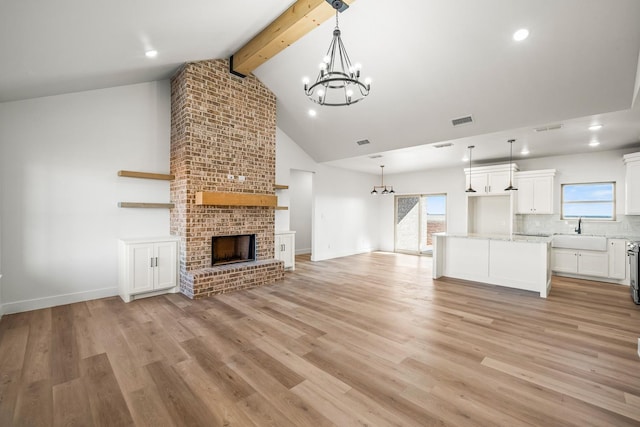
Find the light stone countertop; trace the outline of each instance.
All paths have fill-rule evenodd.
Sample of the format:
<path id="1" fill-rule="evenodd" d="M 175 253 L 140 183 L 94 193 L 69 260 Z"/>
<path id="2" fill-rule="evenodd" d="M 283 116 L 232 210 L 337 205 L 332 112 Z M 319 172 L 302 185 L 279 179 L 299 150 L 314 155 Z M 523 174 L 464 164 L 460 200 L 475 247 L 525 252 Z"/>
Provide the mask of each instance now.
<path id="1" fill-rule="evenodd" d="M 514 233 L 510 235 L 508 234 L 489 234 L 467 233 L 449 233 L 444 232 L 440 233 L 433 233 L 434 236 L 456 237 L 463 238 L 484 239 L 491 240 L 514 241 L 520 242 L 543 243 L 552 242 L 554 235 L 574 235 L 578 236 L 577 234 L 564 233 L 544 234 L 536 234 Z M 640 236 L 636 235 L 623 235 L 581 234 L 580 236 L 600 236 L 605 237 L 608 239 L 624 239 L 630 241 L 640 241 Z"/>
<path id="2" fill-rule="evenodd" d="M 553 237 L 546 235 L 534 235 L 502 234 L 488 234 L 466 233 L 435 233 L 432 235 L 437 236 L 465 238 L 478 239 L 493 240 L 508 241 L 532 243 L 550 243 Z"/>

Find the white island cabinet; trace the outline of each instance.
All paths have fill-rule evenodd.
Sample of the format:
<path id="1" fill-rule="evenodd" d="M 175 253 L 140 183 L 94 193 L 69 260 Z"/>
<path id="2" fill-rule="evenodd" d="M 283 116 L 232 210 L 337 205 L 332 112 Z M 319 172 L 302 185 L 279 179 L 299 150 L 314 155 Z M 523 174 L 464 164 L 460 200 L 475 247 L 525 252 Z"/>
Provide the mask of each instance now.
<path id="1" fill-rule="evenodd" d="M 119 244 L 119 294 L 126 303 L 136 298 L 157 295 L 168 292 L 175 293 L 179 291 L 178 280 L 178 250 L 179 238 L 172 236 L 158 238 L 140 239 L 120 239 Z"/>
<path id="2" fill-rule="evenodd" d="M 551 282 L 551 272 L 549 260 L 549 238 L 510 236 L 450 235 L 443 233 L 436 233 L 434 237 L 433 264 L 433 277 L 437 279 L 443 276 L 532 291 L 539 293 L 542 298 L 546 298 L 550 290 Z"/>

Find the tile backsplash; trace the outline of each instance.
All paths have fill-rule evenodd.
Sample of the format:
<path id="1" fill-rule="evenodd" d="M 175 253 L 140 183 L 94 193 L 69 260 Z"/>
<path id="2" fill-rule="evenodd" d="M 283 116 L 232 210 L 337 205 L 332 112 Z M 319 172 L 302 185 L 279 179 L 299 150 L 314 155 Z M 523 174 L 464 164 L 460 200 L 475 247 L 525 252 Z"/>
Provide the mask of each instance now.
<path id="1" fill-rule="evenodd" d="M 575 230 L 578 220 L 561 220 L 557 214 L 549 215 L 515 215 L 514 232 L 526 234 L 575 234 Z M 640 237 L 640 216 L 630 215 L 618 215 L 616 221 L 592 221 L 583 219 L 582 224 L 582 233 L 586 235 L 597 235 L 635 237 Z"/>

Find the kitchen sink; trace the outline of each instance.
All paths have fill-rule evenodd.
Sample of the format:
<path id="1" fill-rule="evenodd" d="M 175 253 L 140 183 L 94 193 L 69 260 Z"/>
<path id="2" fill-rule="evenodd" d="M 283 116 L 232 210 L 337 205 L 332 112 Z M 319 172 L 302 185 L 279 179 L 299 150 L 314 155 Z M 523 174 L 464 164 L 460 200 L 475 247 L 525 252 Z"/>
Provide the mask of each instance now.
<path id="1" fill-rule="evenodd" d="M 607 238 L 603 236 L 594 236 L 572 235 L 554 235 L 552 241 L 552 247 L 582 250 L 605 251 L 607 250 Z"/>

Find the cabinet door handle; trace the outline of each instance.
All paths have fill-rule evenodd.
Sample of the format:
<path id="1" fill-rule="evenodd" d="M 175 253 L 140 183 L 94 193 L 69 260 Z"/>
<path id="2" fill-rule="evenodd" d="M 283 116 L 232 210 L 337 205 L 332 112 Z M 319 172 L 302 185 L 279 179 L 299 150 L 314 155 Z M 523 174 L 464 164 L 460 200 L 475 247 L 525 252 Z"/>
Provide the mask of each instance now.
<path id="1" fill-rule="evenodd" d="M 159 266 L 158 265 L 158 257 L 155 257 L 155 267 Z"/>

